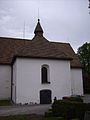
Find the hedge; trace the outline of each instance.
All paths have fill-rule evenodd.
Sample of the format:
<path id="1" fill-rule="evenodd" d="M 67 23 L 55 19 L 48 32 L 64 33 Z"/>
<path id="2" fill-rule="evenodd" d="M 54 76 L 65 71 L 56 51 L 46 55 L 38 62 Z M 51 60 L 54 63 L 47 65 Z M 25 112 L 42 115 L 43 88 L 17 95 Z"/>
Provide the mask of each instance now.
<path id="1" fill-rule="evenodd" d="M 68 97 L 63 97 L 63 101 L 64 100 L 75 102 L 83 102 L 83 100 L 81 96 L 72 96 Z"/>
<path id="2" fill-rule="evenodd" d="M 60 116 L 66 118 L 64 119 L 68 119 L 79 118 L 81 120 L 83 120 L 84 116 L 86 111 L 90 111 L 90 104 L 88 104 L 80 102 L 75 102 L 63 100 L 58 100 L 54 101 L 54 103 L 52 105 L 52 112 L 53 116 L 55 116 L 59 117 Z"/>

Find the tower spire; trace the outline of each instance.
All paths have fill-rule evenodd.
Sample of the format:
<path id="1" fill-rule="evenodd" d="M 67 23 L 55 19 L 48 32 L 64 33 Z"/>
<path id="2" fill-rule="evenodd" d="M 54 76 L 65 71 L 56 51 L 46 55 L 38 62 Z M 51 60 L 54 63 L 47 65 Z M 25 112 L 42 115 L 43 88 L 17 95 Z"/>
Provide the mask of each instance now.
<path id="1" fill-rule="evenodd" d="M 35 35 L 43 35 L 43 30 L 40 24 L 40 19 L 38 17 L 38 22 L 34 31 Z"/>

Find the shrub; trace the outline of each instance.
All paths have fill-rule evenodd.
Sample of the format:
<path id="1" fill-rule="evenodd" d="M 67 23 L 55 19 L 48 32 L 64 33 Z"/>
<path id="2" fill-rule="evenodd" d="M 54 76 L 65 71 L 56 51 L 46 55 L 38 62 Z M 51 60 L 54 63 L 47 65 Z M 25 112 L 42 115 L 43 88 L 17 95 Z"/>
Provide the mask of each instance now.
<path id="1" fill-rule="evenodd" d="M 69 101 L 65 100 L 67 101 L 63 100 L 58 100 L 54 101 L 54 103 L 52 105 L 52 112 L 53 116 L 58 116 L 56 117 L 60 116 L 63 117 L 67 119 L 78 118 L 81 120 L 83 120 L 85 112 L 88 111 L 90 111 L 90 104 L 88 104 L 80 102 L 75 102 Z"/>
<path id="2" fill-rule="evenodd" d="M 63 97 L 63 101 L 64 100 L 75 102 L 83 102 L 83 100 L 81 96 L 72 96 L 68 97 Z"/>
<path id="3" fill-rule="evenodd" d="M 42 120 L 66 120 L 64 118 L 60 117 L 46 117 Z"/>
<path id="4" fill-rule="evenodd" d="M 0 100 L 0 106 L 5 106 L 12 105 L 11 100 Z"/>
<path id="5" fill-rule="evenodd" d="M 45 117 L 52 117 L 53 115 L 52 116 L 52 111 L 47 111 L 49 112 L 45 112 Z"/>

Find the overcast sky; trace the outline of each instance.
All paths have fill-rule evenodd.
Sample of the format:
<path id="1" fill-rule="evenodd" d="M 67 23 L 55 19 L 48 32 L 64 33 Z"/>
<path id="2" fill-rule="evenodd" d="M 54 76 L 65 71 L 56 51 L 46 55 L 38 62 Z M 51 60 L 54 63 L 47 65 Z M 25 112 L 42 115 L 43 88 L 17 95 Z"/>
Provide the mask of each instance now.
<path id="1" fill-rule="evenodd" d="M 25 38 L 30 39 L 34 36 L 34 30 L 37 23 L 38 15 L 38 7 L 39 9 L 39 16 L 41 25 L 44 31 L 44 35 L 47 39 L 51 41 L 64 42 L 70 43 L 76 52 L 77 50 L 77 48 L 84 44 L 86 42 L 90 42 L 90 16 L 88 6 L 89 3 L 88 0 L 0 0 L 0 36 L 2 37 L 6 37 L 23 38 L 23 32 L 25 29 Z M 24 30 L 24 26 L 25 24 L 25 28 Z"/>

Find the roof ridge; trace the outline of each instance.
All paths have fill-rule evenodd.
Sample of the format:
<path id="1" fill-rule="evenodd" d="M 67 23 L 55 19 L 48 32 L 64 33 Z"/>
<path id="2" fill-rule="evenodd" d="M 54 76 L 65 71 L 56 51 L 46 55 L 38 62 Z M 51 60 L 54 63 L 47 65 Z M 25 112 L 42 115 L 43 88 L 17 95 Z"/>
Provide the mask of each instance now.
<path id="1" fill-rule="evenodd" d="M 56 41 L 55 42 L 53 41 L 49 41 L 52 43 L 63 44 L 71 44 L 67 42 L 68 43 L 64 42 L 60 42 Z"/>
<path id="2" fill-rule="evenodd" d="M 0 37 L 0 39 L 7 40 L 5 39 L 12 40 L 20 40 L 27 41 L 31 41 L 31 39 L 26 39 L 20 38 L 16 38 L 4 37 Z"/>

